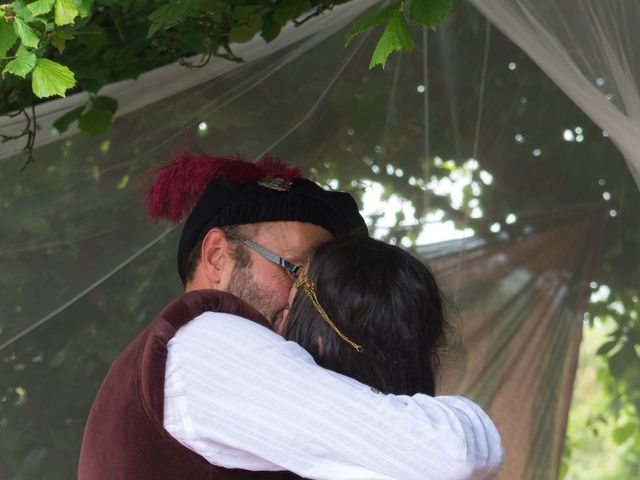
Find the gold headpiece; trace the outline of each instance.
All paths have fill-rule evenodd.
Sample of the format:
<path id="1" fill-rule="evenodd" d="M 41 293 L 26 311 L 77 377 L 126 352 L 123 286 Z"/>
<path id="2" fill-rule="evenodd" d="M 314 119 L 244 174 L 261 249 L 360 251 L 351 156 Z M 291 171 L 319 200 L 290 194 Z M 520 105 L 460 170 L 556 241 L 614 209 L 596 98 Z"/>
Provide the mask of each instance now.
<path id="1" fill-rule="evenodd" d="M 359 352 L 363 352 L 363 347 L 352 340 L 342 333 L 339 328 L 335 325 L 321 305 L 318 300 L 312 280 L 308 275 L 308 271 L 306 268 L 297 278 L 295 282 L 296 289 L 303 286 L 306 293 L 314 306 L 322 318 L 339 337 Z"/>

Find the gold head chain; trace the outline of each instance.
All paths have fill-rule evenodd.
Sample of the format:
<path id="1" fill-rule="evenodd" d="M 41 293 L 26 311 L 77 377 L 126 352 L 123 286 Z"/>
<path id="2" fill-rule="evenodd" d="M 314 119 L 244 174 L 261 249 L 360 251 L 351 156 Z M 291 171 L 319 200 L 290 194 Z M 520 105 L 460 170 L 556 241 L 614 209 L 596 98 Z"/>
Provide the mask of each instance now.
<path id="1" fill-rule="evenodd" d="M 352 340 L 342 333 L 338 327 L 333 322 L 320 304 L 317 297 L 313 283 L 308 275 L 308 271 L 305 271 L 298 276 L 295 283 L 296 288 L 303 286 L 305 291 L 315 308 L 324 320 L 339 337 L 359 352 L 363 352 L 363 347 Z"/>

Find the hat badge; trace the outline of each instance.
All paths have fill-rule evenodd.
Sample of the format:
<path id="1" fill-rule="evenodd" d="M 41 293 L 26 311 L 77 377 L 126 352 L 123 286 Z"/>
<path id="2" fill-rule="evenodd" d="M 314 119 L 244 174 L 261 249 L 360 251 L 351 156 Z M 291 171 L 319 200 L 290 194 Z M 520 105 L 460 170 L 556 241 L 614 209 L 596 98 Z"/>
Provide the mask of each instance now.
<path id="1" fill-rule="evenodd" d="M 291 181 L 280 178 L 272 177 L 265 177 L 258 181 L 258 184 L 266 188 L 278 191 L 286 191 L 290 190 L 292 183 Z"/>

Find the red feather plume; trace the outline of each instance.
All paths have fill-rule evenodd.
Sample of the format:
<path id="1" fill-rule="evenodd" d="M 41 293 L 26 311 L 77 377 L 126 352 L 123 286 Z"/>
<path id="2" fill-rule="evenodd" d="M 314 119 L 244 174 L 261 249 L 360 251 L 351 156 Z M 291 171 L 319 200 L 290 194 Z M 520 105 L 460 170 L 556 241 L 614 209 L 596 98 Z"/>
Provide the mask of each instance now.
<path id="1" fill-rule="evenodd" d="M 225 176 L 231 181 L 239 184 L 257 181 L 265 177 L 278 178 L 289 181 L 302 177 L 302 167 L 289 167 L 280 159 L 273 157 L 265 156 L 256 163 L 244 160 L 238 156 L 232 157 L 211 156 L 200 152 L 193 152 L 188 147 L 173 153 L 170 163 L 147 172 L 154 178 L 144 197 L 149 216 L 154 219 L 164 218 L 176 223 L 188 215 L 197 202 L 211 180 L 220 176 Z"/>
<path id="2" fill-rule="evenodd" d="M 264 156 L 255 164 L 263 174 L 261 178 L 269 177 L 282 179 L 289 182 L 302 177 L 303 173 L 302 167 L 290 167 L 283 161 L 276 157 Z"/>

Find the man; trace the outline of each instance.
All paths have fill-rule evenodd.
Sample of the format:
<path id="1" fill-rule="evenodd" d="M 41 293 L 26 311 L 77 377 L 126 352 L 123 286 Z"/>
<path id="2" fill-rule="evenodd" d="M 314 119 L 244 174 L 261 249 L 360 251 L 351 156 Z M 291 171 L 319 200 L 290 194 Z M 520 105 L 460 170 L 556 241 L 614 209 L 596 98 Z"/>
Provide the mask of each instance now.
<path id="1" fill-rule="evenodd" d="M 345 193 L 326 191 L 278 161 L 266 158 L 255 164 L 236 159 L 190 155 L 184 151 L 158 173 L 147 198 L 150 214 L 177 220 L 188 213 L 179 246 L 178 265 L 187 294 L 171 303 L 115 362 L 97 396 L 88 421 L 80 459 L 79 478 L 95 480 L 119 478 L 154 479 L 185 478 L 193 479 L 296 478 L 286 470 L 311 479 L 440 479 L 487 478 L 496 472 L 503 458 L 499 437 L 489 418 L 472 402 L 458 397 L 384 396 L 353 380 L 318 367 L 304 350 L 266 328 L 280 321 L 288 305 L 288 294 L 298 269 L 316 245 L 339 235 L 366 234 L 366 227 L 353 199 Z"/>

